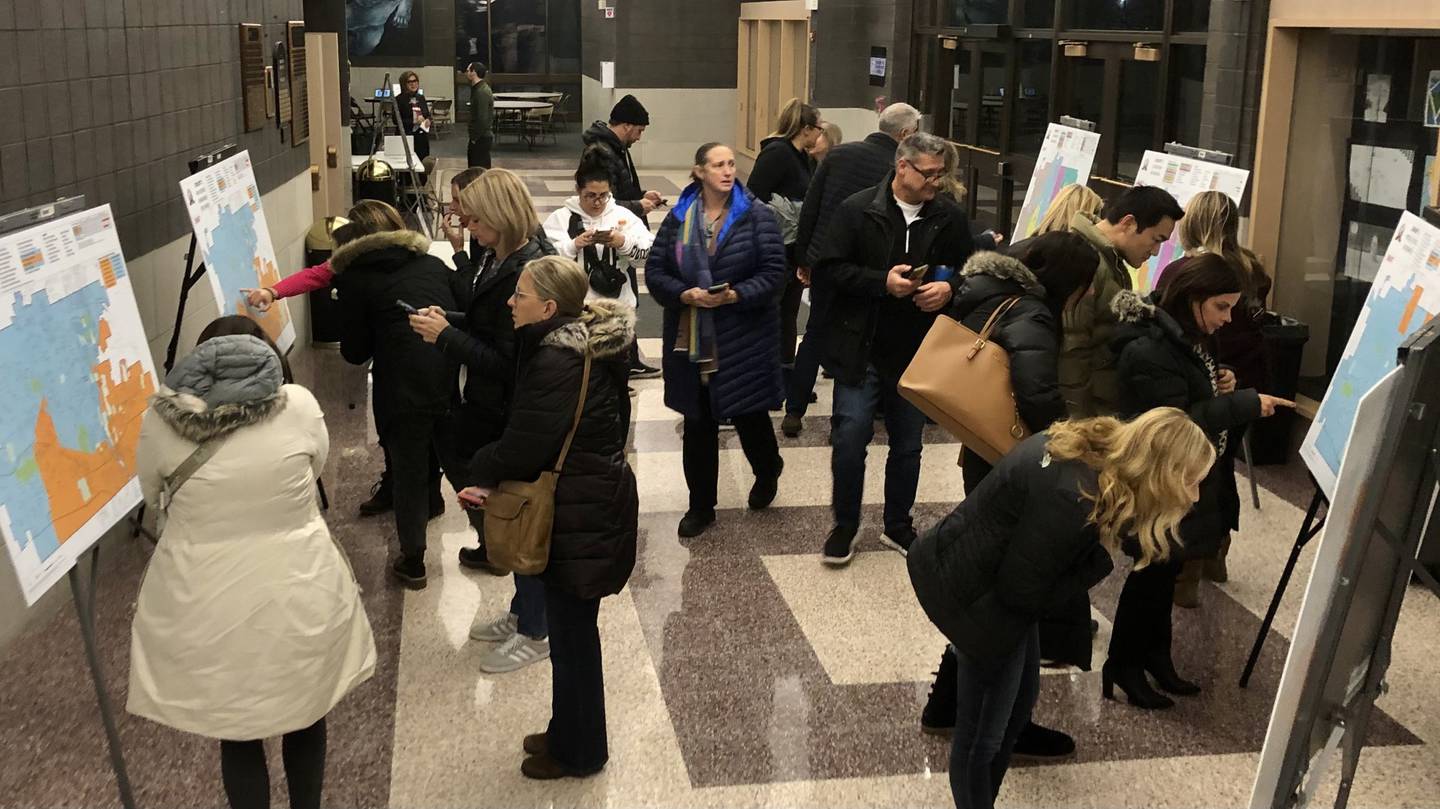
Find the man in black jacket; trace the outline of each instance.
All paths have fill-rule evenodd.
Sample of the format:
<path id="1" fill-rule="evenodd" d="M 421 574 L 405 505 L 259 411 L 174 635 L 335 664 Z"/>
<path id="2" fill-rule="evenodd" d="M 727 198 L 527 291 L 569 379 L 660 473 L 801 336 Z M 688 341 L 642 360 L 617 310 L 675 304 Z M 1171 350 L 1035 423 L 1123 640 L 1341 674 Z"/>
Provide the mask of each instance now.
<path id="1" fill-rule="evenodd" d="M 811 307 L 803 340 L 797 352 L 786 394 L 786 415 L 782 422 L 782 432 L 789 437 L 798 436 L 814 388 L 823 350 L 824 327 L 830 294 L 826 279 L 810 271 L 825 244 L 831 221 L 842 203 L 855 193 L 878 184 L 894 166 L 895 151 L 899 143 L 918 131 L 921 117 L 919 111 L 907 104 L 899 103 L 887 106 L 880 116 L 878 130 L 861 141 L 842 144 L 832 149 L 813 174 L 800 215 L 794 254 L 801 280 L 811 285 Z"/>
<path id="2" fill-rule="evenodd" d="M 924 414 L 898 395 L 897 382 L 915 354 L 939 311 L 949 304 L 960 283 L 958 271 L 974 250 L 968 221 L 956 202 L 936 194 L 940 181 L 954 171 L 954 153 L 942 138 L 924 133 L 909 136 L 897 149 L 895 169 L 878 186 L 854 194 L 841 205 L 815 268 L 833 288 L 824 356 L 835 377 L 832 443 L 832 507 L 836 524 L 825 543 L 823 562 L 838 566 L 851 561 L 859 523 L 867 446 L 872 438 L 876 405 L 883 407 L 888 437 L 883 543 L 904 554 L 915 537 L 911 514 L 919 478 Z M 926 264 L 929 270 L 912 273 Z"/>

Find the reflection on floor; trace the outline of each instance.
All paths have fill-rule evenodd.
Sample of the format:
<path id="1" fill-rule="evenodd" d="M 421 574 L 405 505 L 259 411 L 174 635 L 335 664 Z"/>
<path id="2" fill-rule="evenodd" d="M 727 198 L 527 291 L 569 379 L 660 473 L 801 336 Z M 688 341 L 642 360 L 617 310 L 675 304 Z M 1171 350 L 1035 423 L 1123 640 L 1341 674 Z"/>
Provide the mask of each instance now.
<path id="1" fill-rule="evenodd" d="M 776 504 L 762 513 L 744 510 L 751 478 L 733 433 L 723 433 L 719 523 L 701 538 L 678 541 L 674 528 L 685 505 L 677 416 L 662 407 L 660 381 L 639 381 L 632 457 L 641 485 L 641 554 L 629 588 L 602 605 L 611 760 L 603 774 L 585 781 L 530 783 L 519 774 L 521 736 L 544 728 L 551 677 L 546 664 L 497 677 L 480 673 L 476 664 L 487 647 L 466 637 L 474 613 L 503 611 L 513 590 L 509 580 L 460 569 L 454 554 L 471 539 L 464 517 L 453 507 L 431 525 L 431 586 L 420 593 L 397 590 L 382 575 L 395 541 L 391 523 L 354 515 L 379 470 L 379 454 L 367 424 L 363 376 L 326 351 L 300 355 L 296 370 L 325 406 L 334 451 L 325 478 L 333 504 L 329 519 L 360 577 L 381 656 L 377 674 L 332 713 L 326 803 L 332 807 L 577 806 L 948 806 L 948 745 L 919 731 L 918 716 L 943 642 L 915 604 L 901 557 L 876 542 L 885 439 L 881 428 L 867 468 L 865 525 L 856 561 L 843 571 L 822 567 L 817 554 L 829 525 L 828 381 L 797 439 L 780 439 L 787 466 Z M 1051 671 L 1044 676 L 1037 719 L 1076 735 L 1079 753 L 1069 762 L 1017 768 L 1006 780 L 1002 806 L 1151 807 L 1239 806 L 1247 801 L 1269 712 L 1313 550 L 1306 552 L 1249 690 L 1234 684 L 1300 520 L 1306 495 L 1301 466 L 1259 469 L 1262 509 L 1246 506 L 1226 585 L 1203 585 L 1201 610 L 1176 610 L 1176 663 L 1206 689 L 1168 712 L 1145 712 L 1100 698 L 1099 672 Z M 0 804 L 19 806 L 109 806 L 117 803 L 73 615 L 67 612 L 26 634 L 0 660 Z M 1434 806 L 1440 787 L 1440 713 L 1434 701 L 1432 644 L 1440 625 L 1436 600 L 1416 591 L 1402 615 L 1382 718 L 1374 724 L 1351 802 L 1354 807 Z M 122 714 L 120 731 L 142 806 L 221 805 L 217 745 Z M 148 548 L 138 541 L 114 546 L 102 558 L 98 632 L 112 699 L 123 707 L 132 603 Z M 917 525 L 933 525 L 960 496 L 955 444 L 933 427 L 927 434 Z M 1100 662 L 1123 569 L 1094 590 Z M 646 295 L 641 308 L 642 347 L 652 359 L 659 352 L 659 311 Z M 548 167 L 526 172 L 529 185 L 558 193 L 564 169 Z M 270 746 L 276 806 L 285 806 L 277 745 Z M 678 189 L 684 171 L 655 176 Z"/>

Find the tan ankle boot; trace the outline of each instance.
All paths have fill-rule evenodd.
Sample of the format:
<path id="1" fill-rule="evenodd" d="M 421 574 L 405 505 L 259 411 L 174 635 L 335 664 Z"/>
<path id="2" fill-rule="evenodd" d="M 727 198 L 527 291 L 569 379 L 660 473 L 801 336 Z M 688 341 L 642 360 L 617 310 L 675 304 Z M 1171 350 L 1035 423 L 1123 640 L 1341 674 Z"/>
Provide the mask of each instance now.
<path id="1" fill-rule="evenodd" d="M 1219 551 L 1215 558 L 1204 560 L 1203 566 L 1203 574 L 1206 579 L 1218 583 L 1228 582 L 1227 556 L 1230 545 L 1230 540 L 1228 536 L 1222 543 Z"/>
<path id="2" fill-rule="evenodd" d="M 1185 563 L 1181 571 L 1177 576 L 1173 601 L 1176 606 L 1191 609 L 1200 607 L 1198 592 L 1200 579 L 1203 563 L 1197 560 Z"/>

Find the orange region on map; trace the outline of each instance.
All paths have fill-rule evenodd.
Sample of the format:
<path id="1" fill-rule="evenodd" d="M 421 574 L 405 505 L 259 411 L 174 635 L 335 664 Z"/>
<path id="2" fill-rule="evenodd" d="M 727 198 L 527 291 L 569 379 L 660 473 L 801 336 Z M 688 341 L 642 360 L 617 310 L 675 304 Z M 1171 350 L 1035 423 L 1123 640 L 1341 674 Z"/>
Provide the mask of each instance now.
<path id="1" fill-rule="evenodd" d="M 287 323 L 286 310 L 281 306 L 273 305 L 263 313 L 251 311 L 243 302 L 237 302 L 235 313 L 255 319 L 272 339 L 278 343 Z M 274 262 L 266 261 L 262 263 L 261 258 L 257 257 L 252 260 L 261 287 L 273 287 L 282 279 Z"/>
<path id="2" fill-rule="evenodd" d="M 62 446 L 45 402 L 41 403 L 35 426 L 34 458 L 47 493 L 55 531 L 60 542 L 65 542 L 130 482 L 136 473 L 135 460 L 142 420 L 156 386 L 152 377 L 139 362 L 125 366 L 123 379 L 116 384 L 111 377 L 111 362 L 106 360 L 93 367 L 99 383 L 102 406 L 107 422 L 108 434 L 117 438 L 113 445 L 107 442 L 91 453 Z M 108 324 L 102 318 L 100 329 L 102 351 L 111 334 Z M 85 481 L 88 497 L 79 483 Z"/>
<path id="3" fill-rule="evenodd" d="M 108 289 L 114 287 L 116 282 L 116 277 L 113 260 L 108 256 L 100 258 L 99 265 L 104 286 Z"/>
<path id="4" fill-rule="evenodd" d="M 1417 310 L 1425 314 L 1423 323 L 1427 323 L 1433 315 L 1418 307 L 1424 293 L 1424 287 L 1416 285 L 1410 299 L 1406 304 L 1398 328 L 1400 335 L 1408 335 L 1410 331 L 1410 325 Z"/>

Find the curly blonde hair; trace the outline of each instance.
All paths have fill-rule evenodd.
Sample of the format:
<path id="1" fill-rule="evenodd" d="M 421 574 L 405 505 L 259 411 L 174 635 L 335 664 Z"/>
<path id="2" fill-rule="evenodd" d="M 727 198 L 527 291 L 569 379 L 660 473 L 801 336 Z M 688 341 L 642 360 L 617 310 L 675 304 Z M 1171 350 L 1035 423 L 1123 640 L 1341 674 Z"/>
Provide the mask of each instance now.
<path id="1" fill-rule="evenodd" d="M 1128 422 L 1108 417 L 1058 422 L 1048 430 L 1047 450 L 1054 460 L 1079 460 L 1098 472 L 1098 491 L 1084 495 L 1094 503 L 1090 517 L 1107 549 L 1116 550 L 1127 535 L 1136 537 L 1141 551 L 1136 570 L 1169 558 L 1172 545 L 1179 546 L 1178 525 L 1194 504 L 1190 491 L 1203 478 L 1215 460 L 1215 449 L 1201 428 L 1180 409 L 1165 407 L 1151 410 Z"/>

